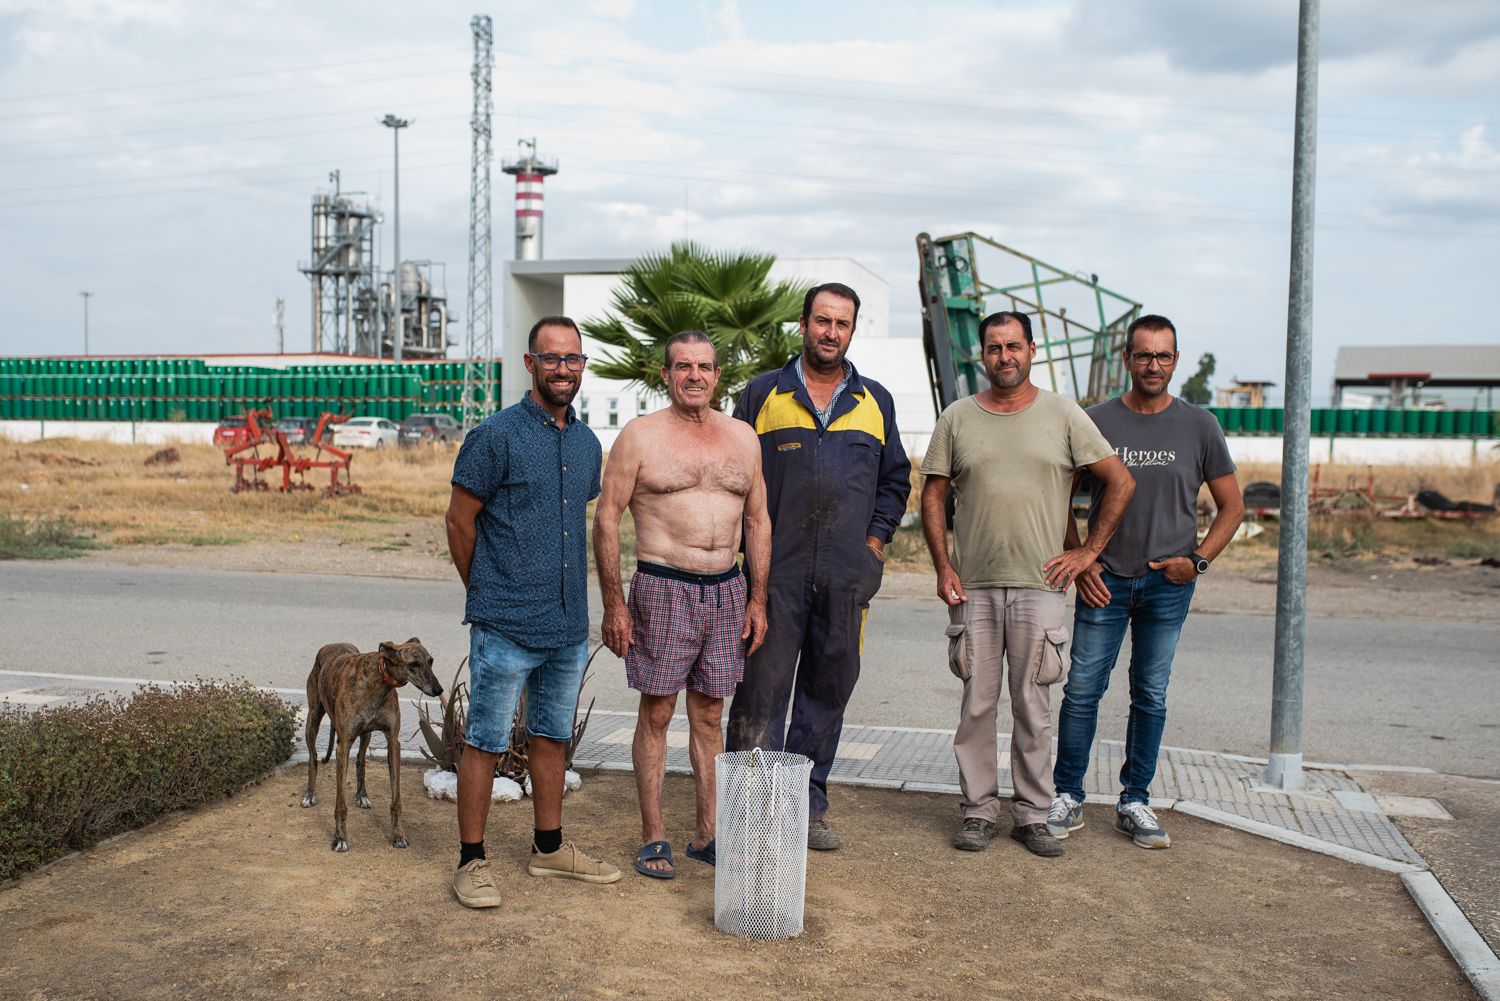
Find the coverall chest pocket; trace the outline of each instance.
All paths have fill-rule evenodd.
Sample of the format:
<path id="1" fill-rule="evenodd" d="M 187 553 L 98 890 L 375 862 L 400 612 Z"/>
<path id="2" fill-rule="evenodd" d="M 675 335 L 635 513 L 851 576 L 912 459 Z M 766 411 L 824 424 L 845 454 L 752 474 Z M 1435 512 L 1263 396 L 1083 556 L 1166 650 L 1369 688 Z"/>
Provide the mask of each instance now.
<path id="1" fill-rule="evenodd" d="M 845 451 L 849 478 L 857 482 L 873 483 L 878 476 L 882 447 L 877 440 L 859 433 L 851 433 L 853 437 Z"/>
<path id="2" fill-rule="evenodd" d="M 1047 686 L 1059 683 L 1064 680 L 1070 665 L 1070 637 L 1067 628 L 1061 626 L 1047 629 L 1044 634 L 1034 679 L 1037 684 Z"/>

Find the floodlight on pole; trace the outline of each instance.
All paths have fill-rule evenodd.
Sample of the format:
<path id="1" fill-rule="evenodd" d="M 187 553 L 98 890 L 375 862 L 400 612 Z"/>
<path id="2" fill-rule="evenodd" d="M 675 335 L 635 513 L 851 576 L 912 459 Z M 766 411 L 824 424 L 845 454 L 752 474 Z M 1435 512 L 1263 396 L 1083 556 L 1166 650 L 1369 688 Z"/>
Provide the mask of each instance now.
<path id="1" fill-rule="evenodd" d="M 80 291 L 78 294 L 83 298 L 83 325 L 84 355 L 89 356 L 89 299 L 95 294 L 90 291 Z"/>
<path id="2" fill-rule="evenodd" d="M 394 203 L 393 220 L 394 243 L 392 336 L 393 340 L 393 362 L 402 363 L 404 332 L 404 317 L 402 297 L 402 264 L 400 252 L 399 131 L 409 126 L 410 120 L 400 118 L 393 114 L 386 114 L 381 123 L 392 130 L 394 143 L 393 148 L 394 159 L 393 174 Z"/>

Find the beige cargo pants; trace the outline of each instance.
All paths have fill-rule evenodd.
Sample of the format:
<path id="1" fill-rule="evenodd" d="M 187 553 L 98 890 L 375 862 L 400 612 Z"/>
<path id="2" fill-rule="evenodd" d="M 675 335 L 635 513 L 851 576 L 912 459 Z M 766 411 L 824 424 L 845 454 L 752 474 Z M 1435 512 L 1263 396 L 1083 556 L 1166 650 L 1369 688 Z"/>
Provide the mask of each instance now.
<path id="1" fill-rule="evenodd" d="M 997 722 L 1002 676 L 1007 667 L 1013 723 L 1009 759 L 1013 788 L 1012 813 L 1015 826 L 1044 823 L 1054 792 L 1051 757 L 1050 693 L 1065 675 L 1069 653 L 1064 592 L 1026 588 L 968 588 L 968 602 L 950 609 L 950 667 L 965 681 L 954 748 L 960 775 L 962 815 L 1000 823 Z"/>

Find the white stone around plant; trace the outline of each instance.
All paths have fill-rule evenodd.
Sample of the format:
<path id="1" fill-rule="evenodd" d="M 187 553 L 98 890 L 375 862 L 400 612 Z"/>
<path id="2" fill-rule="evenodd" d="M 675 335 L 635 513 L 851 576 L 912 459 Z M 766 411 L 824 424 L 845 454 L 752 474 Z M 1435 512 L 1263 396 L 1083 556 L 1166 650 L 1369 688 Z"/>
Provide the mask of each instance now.
<path id="1" fill-rule="evenodd" d="M 457 801 L 457 774 L 434 767 L 425 772 L 423 778 L 424 787 L 429 797 L 438 800 Z"/>
<path id="2" fill-rule="evenodd" d="M 568 768 L 565 772 L 564 789 L 564 795 L 581 787 L 582 782 L 581 775 L 575 771 Z M 531 797 L 532 791 L 531 778 L 529 774 L 524 778 L 523 790 L 526 796 Z"/>
<path id="3" fill-rule="evenodd" d="M 432 768 L 425 772 L 423 778 L 424 787 L 430 798 L 457 802 L 457 774 L 437 768 Z M 493 781 L 492 802 L 512 802 L 520 800 L 523 794 L 521 786 L 509 778 L 497 777 Z"/>

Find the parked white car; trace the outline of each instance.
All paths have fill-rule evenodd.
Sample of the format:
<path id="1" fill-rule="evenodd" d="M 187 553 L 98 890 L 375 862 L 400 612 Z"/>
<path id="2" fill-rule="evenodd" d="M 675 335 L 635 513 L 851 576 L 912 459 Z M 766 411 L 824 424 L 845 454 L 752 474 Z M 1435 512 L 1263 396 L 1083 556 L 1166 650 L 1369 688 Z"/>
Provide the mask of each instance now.
<path id="1" fill-rule="evenodd" d="M 395 447 L 399 440 L 399 429 L 395 423 L 386 419 L 374 417 L 355 417 L 340 425 L 335 426 L 333 441 L 334 447 L 345 448 L 353 447 L 374 448 Z"/>

